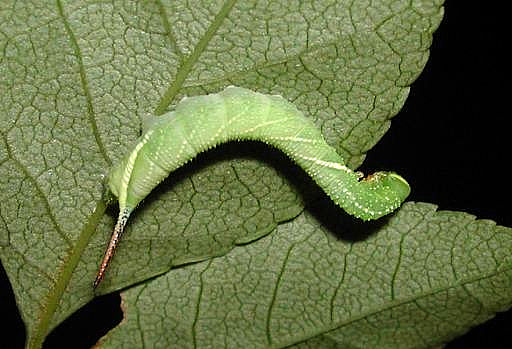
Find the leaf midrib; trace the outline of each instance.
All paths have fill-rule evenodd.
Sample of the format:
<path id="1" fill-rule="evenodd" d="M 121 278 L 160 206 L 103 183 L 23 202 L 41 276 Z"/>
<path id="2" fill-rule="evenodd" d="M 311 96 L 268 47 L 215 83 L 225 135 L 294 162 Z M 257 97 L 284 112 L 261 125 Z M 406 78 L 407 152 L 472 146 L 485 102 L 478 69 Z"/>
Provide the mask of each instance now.
<path id="1" fill-rule="evenodd" d="M 94 210 L 80 234 L 76 244 L 71 248 L 61 264 L 57 274 L 58 276 L 53 288 L 50 289 L 44 302 L 43 310 L 40 314 L 38 324 L 35 328 L 34 334 L 30 339 L 28 348 L 40 348 L 46 336 L 52 318 L 54 314 L 75 269 L 79 262 L 83 252 L 88 244 L 91 237 L 94 233 L 99 222 L 106 210 L 106 203 L 101 199 L 97 204 Z"/>
<path id="2" fill-rule="evenodd" d="M 176 75 L 174 82 L 171 84 L 162 97 L 154 112 L 155 115 L 159 115 L 163 114 L 168 106 L 175 97 L 182 86 L 186 78 L 213 37 L 216 33 L 236 2 L 238 0 L 227 0 L 217 14 L 205 33 L 198 42 L 193 51 L 182 63 Z"/>
<path id="3" fill-rule="evenodd" d="M 69 251 L 59 269 L 54 287 L 50 289 L 46 297 L 33 335 L 27 344 L 27 348 L 40 348 L 47 334 L 50 323 L 74 271 L 98 224 L 106 209 L 106 203 L 102 199 L 96 203 L 96 207 L 82 230 L 76 243 Z M 235 4 L 237 0 L 229 0 L 223 6 L 216 16 L 203 37 L 199 41 L 192 53 L 184 62 L 179 69 L 175 79 L 159 102 L 155 113 L 161 114 L 173 100 L 191 70 Z M 111 161 L 101 140 L 95 120 L 92 98 L 88 86 L 85 69 L 82 60 L 80 48 L 65 16 L 61 0 L 56 0 L 56 6 L 78 61 L 80 72 L 81 85 L 86 95 L 88 116 L 93 133 L 103 159 L 111 166 Z"/>

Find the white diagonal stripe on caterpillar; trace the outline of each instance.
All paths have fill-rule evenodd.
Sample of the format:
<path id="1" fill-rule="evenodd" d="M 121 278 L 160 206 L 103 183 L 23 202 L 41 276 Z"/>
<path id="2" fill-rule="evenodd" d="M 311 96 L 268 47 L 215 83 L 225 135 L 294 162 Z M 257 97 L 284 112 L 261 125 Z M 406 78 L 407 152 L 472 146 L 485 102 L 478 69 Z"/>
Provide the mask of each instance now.
<path id="1" fill-rule="evenodd" d="M 294 154 L 297 156 L 301 158 L 306 160 L 311 161 L 321 166 L 326 167 L 338 169 L 342 170 L 348 173 L 353 173 L 353 171 L 344 165 L 339 163 L 331 162 L 322 160 L 315 158 L 309 157 L 299 154 Z"/>

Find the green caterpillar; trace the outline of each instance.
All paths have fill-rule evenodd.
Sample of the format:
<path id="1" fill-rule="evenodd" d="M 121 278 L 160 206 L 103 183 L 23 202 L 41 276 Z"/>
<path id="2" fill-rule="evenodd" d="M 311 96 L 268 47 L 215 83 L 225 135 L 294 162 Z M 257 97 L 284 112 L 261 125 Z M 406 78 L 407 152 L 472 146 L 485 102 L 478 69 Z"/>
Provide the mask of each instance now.
<path id="1" fill-rule="evenodd" d="M 137 206 L 154 188 L 172 172 L 199 154 L 219 144 L 235 140 L 251 140 L 262 141 L 282 151 L 303 168 L 330 197 L 337 204 L 350 214 L 365 220 L 377 219 L 393 211 L 400 206 L 410 192 L 409 184 L 400 176 L 392 172 L 378 172 L 363 179 L 359 174 L 346 167 L 340 155 L 326 143 L 319 129 L 293 105 L 280 96 L 260 94 L 247 89 L 231 86 L 219 93 L 183 99 L 176 107 L 175 111 L 150 119 L 145 126 L 143 133 L 131 150 L 111 171 L 108 178 L 109 189 L 118 198 L 120 211 L 118 220 L 94 283 L 94 288 L 100 283 L 111 260 L 129 216 Z"/>

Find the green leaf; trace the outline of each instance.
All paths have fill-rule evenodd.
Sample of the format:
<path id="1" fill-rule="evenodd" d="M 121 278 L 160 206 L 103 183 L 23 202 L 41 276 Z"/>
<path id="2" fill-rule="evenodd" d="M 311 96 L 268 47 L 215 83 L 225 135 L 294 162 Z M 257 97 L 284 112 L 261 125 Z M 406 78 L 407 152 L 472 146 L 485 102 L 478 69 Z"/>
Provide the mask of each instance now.
<path id="1" fill-rule="evenodd" d="M 448 341 L 510 306 L 512 302 L 512 229 L 499 226 L 488 220 L 477 220 L 469 214 L 446 211 L 435 212 L 436 206 L 420 203 L 407 203 L 395 216 L 380 226 L 368 224 L 358 232 L 368 237 L 361 241 L 346 240 L 347 234 L 354 234 L 354 228 L 347 228 L 347 222 L 331 212 L 304 213 L 291 222 L 279 226 L 274 233 L 246 246 L 238 247 L 222 257 L 173 270 L 163 276 L 122 292 L 124 321 L 100 341 L 102 348 L 151 347 L 207 348 L 280 348 L 294 344 L 297 348 L 430 348 Z"/>
<path id="2" fill-rule="evenodd" d="M 267 93 L 282 94 L 317 122 L 327 140 L 343 154 L 352 168 L 361 164 L 366 153 L 387 131 L 391 119 L 403 105 L 412 81 L 419 75 L 426 61 L 432 34 L 442 18 L 441 0 L 360 2 L 316 1 L 309 4 L 289 1 L 205 3 L 189 6 L 187 2 L 63 1 L 33 3 L 10 1 L 0 2 L 0 175 L 0 258 L 10 280 L 28 334 L 27 347 L 38 348 L 48 332 L 94 296 L 91 285 L 113 225 L 114 212 L 107 211 L 102 198 L 104 176 L 113 162 L 119 159 L 138 135 L 141 121 L 150 114 L 170 109 L 182 96 L 215 92 L 232 83 Z M 312 186 L 286 158 L 262 146 L 251 144 L 243 147 L 229 146 L 200 157 L 196 162 L 175 173 L 137 210 L 100 292 L 110 292 L 168 271 L 172 266 L 225 254 L 237 243 L 248 242 L 272 231 L 278 223 L 298 216 Z"/>

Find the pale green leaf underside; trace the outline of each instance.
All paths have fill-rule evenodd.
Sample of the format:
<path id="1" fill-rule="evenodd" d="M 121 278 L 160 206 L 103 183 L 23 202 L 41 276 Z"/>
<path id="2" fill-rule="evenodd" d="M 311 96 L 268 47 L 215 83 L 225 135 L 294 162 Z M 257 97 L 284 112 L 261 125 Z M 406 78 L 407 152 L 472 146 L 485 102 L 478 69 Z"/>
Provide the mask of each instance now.
<path id="1" fill-rule="evenodd" d="M 436 211 L 432 204 L 408 203 L 383 226 L 367 225 L 359 231 L 367 239 L 357 242 L 344 240 L 352 231 L 343 219 L 338 219 L 329 211 L 312 215 L 308 210 L 291 222 L 280 225 L 274 233 L 249 245 L 238 247 L 222 257 L 173 270 L 156 279 L 122 292 L 125 320 L 102 340 L 101 348 L 251 348 L 282 347 L 293 344 L 299 348 L 430 348 L 450 340 L 512 304 L 512 229 L 499 226 L 488 220 L 475 220 L 474 216 L 458 212 Z"/>
<path id="2" fill-rule="evenodd" d="M 315 120 L 329 142 L 345 155 L 352 168 L 361 164 L 365 154 L 389 128 L 389 120 L 403 105 L 411 82 L 417 77 L 427 60 L 431 38 L 442 17 L 442 1 L 315 1 L 310 4 L 283 2 L 194 2 L 193 7 L 178 1 L 58 1 L 1 1 L 0 6 L 0 211 L 0 257 L 11 282 L 29 337 L 29 346 L 37 347 L 48 331 L 93 297 L 91 283 L 113 224 L 114 211 L 107 214 L 101 200 L 103 178 L 111 163 L 120 157 L 138 135 L 140 123 L 149 114 L 169 108 L 182 96 L 218 91 L 226 85 L 235 84 L 263 92 L 282 94 Z M 285 158 L 261 146 L 249 145 L 240 151 L 237 146 L 219 149 L 171 177 L 136 213 L 101 291 L 114 290 L 168 270 L 171 266 L 225 253 L 237 242 L 249 241 L 272 230 L 281 221 L 295 217 L 303 208 L 304 180 Z"/>

